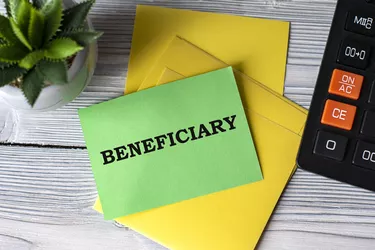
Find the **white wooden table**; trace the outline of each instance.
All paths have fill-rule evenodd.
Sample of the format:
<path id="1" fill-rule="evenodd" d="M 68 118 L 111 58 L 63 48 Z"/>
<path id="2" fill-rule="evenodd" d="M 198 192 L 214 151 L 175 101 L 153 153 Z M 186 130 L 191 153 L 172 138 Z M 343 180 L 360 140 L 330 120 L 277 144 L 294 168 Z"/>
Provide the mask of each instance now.
<path id="1" fill-rule="evenodd" d="M 91 14 L 95 28 L 106 32 L 99 44 L 100 51 L 98 65 L 94 78 L 86 90 L 72 103 L 56 111 L 35 115 L 21 114 L 0 104 L 0 250 L 22 249 L 165 249 L 132 231 L 111 222 L 107 222 L 91 208 L 97 194 L 77 114 L 77 109 L 120 96 L 123 92 L 136 4 L 147 4 L 279 19 L 291 21 L 291 32 L 285 92 L 287 97 L 308 108 L 334 11 L 336 0 L 204 0 L 152 1 L 98 0 Z M 285 192 L 259 245 L 259 249 L 375 249 L 375 194 L 302 171 L 298 170 Z"/>

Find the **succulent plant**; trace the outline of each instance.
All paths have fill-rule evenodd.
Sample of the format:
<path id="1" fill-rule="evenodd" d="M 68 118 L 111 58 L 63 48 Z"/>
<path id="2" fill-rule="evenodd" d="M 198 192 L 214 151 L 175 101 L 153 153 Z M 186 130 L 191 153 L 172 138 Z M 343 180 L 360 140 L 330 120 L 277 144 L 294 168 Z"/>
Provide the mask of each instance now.
<path id="1" fill-rule="evenodd" d="M 47 83 L 52 84 L 64 84 L 68 83 L 68 60 L 75 56 L 80 51 L 100 37 L 103 33 L 85 29 L 85 20 L 95 0 L 88 0 L 66 9 L 63 8 L 63 0 L 23 0 L 4 0 L 6 11 L 6 15 L 0 15 L 0 87 L 13 83 L 16 81 L 20 84 L 21 89 L 30 105 L 34 105 L 40 93 Z"/>

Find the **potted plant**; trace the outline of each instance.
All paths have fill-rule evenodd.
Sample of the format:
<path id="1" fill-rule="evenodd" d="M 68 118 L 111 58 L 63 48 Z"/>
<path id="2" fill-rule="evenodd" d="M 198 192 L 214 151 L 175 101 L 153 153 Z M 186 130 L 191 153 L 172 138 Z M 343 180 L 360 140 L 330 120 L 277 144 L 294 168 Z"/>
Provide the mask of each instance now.
<path id="1" fill-rule="evenodd" d="M 96 62 L 96 41 L 103 33 L 94 31 L 87 16 L 95 0 L 90 0 L 77 4 L 71 0 L 23 0 L 4 0 L 7 15 L 0 15 L 0 96 L 9 105 L 19 110 L 40 111 L 55 109 L 73 100 L 84 88 L 92 76 Z"/>

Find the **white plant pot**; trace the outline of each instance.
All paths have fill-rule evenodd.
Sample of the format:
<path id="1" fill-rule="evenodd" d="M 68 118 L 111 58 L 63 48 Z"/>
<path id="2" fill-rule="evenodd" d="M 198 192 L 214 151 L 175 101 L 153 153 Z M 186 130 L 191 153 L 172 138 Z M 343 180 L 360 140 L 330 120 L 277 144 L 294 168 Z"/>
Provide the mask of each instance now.
<path id="1" fill-rule="evenodd" d="M 94 72 L 97 60 L 97 44 L 95 42 L 84 49 L 77 54 L 68 72 L 69 83 L 65 85 L 51 85 L 44 88 L 41 92 L 33 108 L 29 105 L 21 90 L 16 87 L 8 85 L 0 88 L 0 99 L 2 99 L 5 104 L 19 111 L 34 112 L 43 112 L 57 109 L 74 100 L 84 89 L 90 81 Z M 74 2 L 70 0 L 67 0 L 63 2 L 66 6 L 70 6 Z M 93 29 L 91 21 L 87 18 L 87 24 L 90 29 Z"/>

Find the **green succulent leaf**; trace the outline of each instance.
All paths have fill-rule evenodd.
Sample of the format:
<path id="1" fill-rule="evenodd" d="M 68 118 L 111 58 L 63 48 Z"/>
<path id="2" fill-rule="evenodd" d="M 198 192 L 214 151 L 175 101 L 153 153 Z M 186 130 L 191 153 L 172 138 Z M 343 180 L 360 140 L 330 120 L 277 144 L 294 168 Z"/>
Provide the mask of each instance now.
<path id="1" fill-rule="evenodd" d="M 16 65 L 12 66 L 3 68 L 0 68 L 0 87 L 4 86 L 8 84 L 19 77 L 26 73 L 26 70 L 17 66 L 18 65 Z"/>
<path id="2" fill-rule="evenodd" d="M 56 34 L 59 29 L 61 25 L 62 18 L 63 6 L 62 0 L 46 0 L 43 7 L 41 11 L 45 17 L 45 22 L 44 39 L 44 43 L 46 43 Z"/>
<path id="3" fill-rule="evenodd" d="M 28 52 L 25 50 L 21 49 L 17 46 L 13 45 L 1 45 L 0 48 L 0 62 L 10 63 L 14 63 L 18 62 L 26 56 Z"/>
<path id="4" fill-rule="evenodd" d="M 28 0 L 18 0 L 16 6 L 15 4 L 16 8 L 11 12 L 13 12 L 12 15 L 13 20 L 17 23 L 17 25 L 20 29 L 24 35 L 27 35 L 30 17 L 30 14 L 32 7 Z M 14 1 L 16 0 L 11 0 Z"/>
<path id="5" fill-rule="evenodd" d="M 41 9 L 44 5 L 46 1 L 49 1 L 47 0 L 32 0 L 33 6 L 38 9 Z"/>
<path id="6" fill-rule="evenodd" d="M 15 35 L 12 29 L 12 27 L 10 21 L 7 17 L 0 15 L 0 38 L 1 38 L 7 42 L 12 44 L 16 44 L 19 43 L 18 39 Z"/>
<path id="7" fill-rule="evenodd" d="M 31 70 L 24 76 L 21 88 L 28 102 L 33 107 L 42 90 L 44 86 L 44 78 L 42 74 L 39 71 L 37 67 L 35 67 Z"/>
<path id="8" fill-rule="evenodd" d="M 87 16 L 92 6 L 95 2 L 95 0 L 87 0 L 72 7 L 67 9 L 65 9 L 63 13 L 64 17 L 62 25 L 62 31 L 66 31 L 82 27 Z"/>
<path id="9" fill-rule="evenodd" d="M 20 3 L 20 0 L 7 0 L 9 8 L 10 15 L 7 16 L 12 17 L 14 18 L 16 15 L 16 11 Z"/>
<path id="10" fill-rule="evenodd" d="M 55 62 L 51 61 L 43 60 L 39 62 L 38 67 L 41 73 L 44 75 L 46 79 L 50 81 L 51 83 L 60 85 L 67 84 L 68 82 L 68 69 L 66 61 Z"/>
<path id="11" fill-rule="evenodd" d="M 11 17 L 9 16 L 11 16 L 10 4 L 10 0 L 3 0 L 5 7 L 7 16 Z"/>
<path id="12" fill-rule="evenodd" d="M 44 26 L 44 17 L 40 12 L 39 10 L 32 8 L 30 18 L 30 23 L 28 29 L 28 39 L 33 47 L 35 48 L 39 48 L 41 47 L 43 42 L 43 37 L 40 35 L 43 34 Z"/>
<path id="13" fill-rule="evenodd" d="M 44 58 L 44 51 L 40 50 L 38 50 L 30 53 L 19 62 L 19 66 L 28 70 L 34 67 L 38 62 Z"/>
<path id="14" fill-rule="evenodd" d="M 12 18 L 11 17 L 10 22 L 11 26 L 14 33 L 17 37 L 22 43 L 25 47 L 27 47 L 31 52 L 32 48 L 32 47 L 24 34 L 20 28 Z"/>
<path id="15" fill-rule="evenodd" d="M 79 51 L 83 49 L 83 47 L 79 45 L 73 40 L 69 38 L 59 38 L 52 41 L 52 42 L 47 45 L 45 55 L 46 58 L 56 60 L 62 60 L 75 54 Z"/>
<path id="16" fill-rule="evenodd" d="M 84 47 L 88 46 L 90 44 L 96 40 L 101 36 L 104 34 L 102 32 L 88 31 L 73 31 L 71 32 L 66 34 L 66 37 L 68 37 L 72 39 L 78 43 L 80 45 Z"/>

